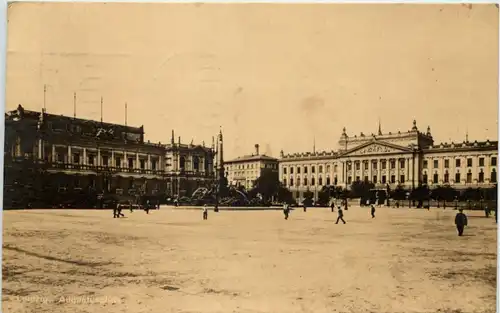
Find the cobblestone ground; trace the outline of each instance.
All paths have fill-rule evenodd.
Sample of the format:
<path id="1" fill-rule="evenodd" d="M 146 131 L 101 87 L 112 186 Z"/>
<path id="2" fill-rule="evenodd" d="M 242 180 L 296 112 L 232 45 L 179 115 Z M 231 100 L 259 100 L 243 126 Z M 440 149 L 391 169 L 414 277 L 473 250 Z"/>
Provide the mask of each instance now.
<path id="1" fill-rule="evenodd" d="M 325 208 L 293 211 L 289 220 L 284 220 L 282 211 L 233 211 L 209 212 L 209 219 L 203 222 L 201 211 L 166 208 L 147 214 L 143 211 L 125 212 L 126 218 L 113 219 L 111 211 L 58 210 L 4 211 L 2 312 L 38 312 L 270 312 L 274 313 L 313 312 L 495 312 L 496 294 L 496 225 L 493 218 L 483 218 L 480 212 L 469 212 L 469 225 L 463 237 L 458 237 L 454 225 L 455 211 L 439 209 L 428 210 L 379 208 L 375 219 L 371 219 L 368 208 L 353 207 L 344 213 L 347 224 L 335 224 L 337 214 Z"/>

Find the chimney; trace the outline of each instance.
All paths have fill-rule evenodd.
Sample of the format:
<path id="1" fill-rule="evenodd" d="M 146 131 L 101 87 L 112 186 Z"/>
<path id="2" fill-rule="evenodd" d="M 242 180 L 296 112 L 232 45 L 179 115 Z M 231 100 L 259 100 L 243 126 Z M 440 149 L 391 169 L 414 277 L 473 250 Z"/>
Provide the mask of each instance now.
<path id="1" fill-rule="evenodd" d="M 259 144 L 255 144 L 255 151 L 256 155 L 259 155 Z"/>

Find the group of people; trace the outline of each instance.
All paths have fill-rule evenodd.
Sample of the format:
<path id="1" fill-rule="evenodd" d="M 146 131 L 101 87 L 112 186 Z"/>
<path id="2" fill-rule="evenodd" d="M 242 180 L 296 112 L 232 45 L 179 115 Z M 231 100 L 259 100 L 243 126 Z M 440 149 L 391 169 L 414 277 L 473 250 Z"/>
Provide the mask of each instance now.
<path id="1" fill-rule="evenodd" d="M 122 206 L 119 204 L 117 204 L 113 209 L 113 218 L 117 218 L 124 217 L 126 216 L 122 213 Z M 159 204 L 155 205 L 149 202 L 151 201 L 147 200 L 146 204 L 144 205 L 142 209 L 148 214 L 149 214 L 149 211 L 156 208 L 157 209 L 161 208 L 160 207 Z M 129 208 L 131 213 L 133 213 L 133 205 L 131 204 L 129 204 Z"/>

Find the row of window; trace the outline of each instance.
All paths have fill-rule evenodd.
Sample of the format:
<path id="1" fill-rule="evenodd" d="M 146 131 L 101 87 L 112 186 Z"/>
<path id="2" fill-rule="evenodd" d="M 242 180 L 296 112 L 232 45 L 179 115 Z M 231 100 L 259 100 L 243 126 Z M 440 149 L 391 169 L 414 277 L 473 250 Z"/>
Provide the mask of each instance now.
<path id="1" fill-rule="evenodd" d="M 388 183 L 395 184 L 396 182 L 396 175 L 391 175 L 388 182 L 386 175 L 381 175 L 381 183 L 384 184 Z M 296 183 L 297 186 L 300 186 L 302 181 L 302 186 L 309 186 L 309 181 L 307 177 L 304 177 L 302 180 L 298 179 Z M 490 174 L 490 183 L 496 183 L 497 176 L 494 168 Z M 484 183 L 485 179 L 485 174 L 481 171 L 478 175 L 478 183 Z M 472 183 L 472 173 L 466 173 L 466 183 Z M 439 176 L 436 172 L 433 176 L 433 183 L 436 184 L 439 182 Z M 445 183 L 449 183 L 449 175 L 447 172 L 444 174 L 443 181 Z M 455 177 L 455 182 L 461 182 L 461 174 L 456 172 Z M 405 182 L 405 175 L 400 175 L 399 179 L 399 183 L 404 184 Z M 314 176 L 310 181 L 310 186 L 315 186 L 316 182 Z M 294 179 L 290 177 L 289 185 L 287 186 L 293 187 L 294 185 Z M 429 177 L 425 173 L 422 180 L 427 183 Z M 318 180 L 318 185 L 321 186 L 324 184 L 321 176 Z M 372 178 L 372 182 L 378 182 L 378 178 L 375 174 Z M 348 176 L 347 183 L 350 184 L 352 183 L 352 176 Z M 330 185 L 330 179 L 328 176 L 326 180 L 326 185 Z M 364 179 L 365 183 L 369 181 L 369 177 L 365 175 Z M 336 176 L 334 179 L 334 185 L 337 185 L 338 182 Z M 287 185 L 287 180 L 285 177 L 282 182 Z M 360 181 L 360 176 L 356 176 L 356 181 Z"/>
<path id="2" fill-rule="evenodd" d="M 495 169 L 493 169 L 490 174 L 490 183 L 496 183 L 497 181 L 497 174 Z M 484 183 L 485 181 L 485 173 L 481 170 L 478 174 L 478 180 L 477 178 L 478 183 Z M 472 181 L 472 172 L 471 174 L 470 172 L 466 174 L 466 183 L 471 185 Z M 439 181 L 439 177 L 438 173 L 434 173 L 432 181 L 436 185 Z M 445 183 L 449 183 L 449 175 L 447 171 L 443 176 L 443 182 Z M 455 182 L 458 182 L 457 183 L 461 182 L 461 174 L 456 172 L 455 177 Z M 426 182 L 428 181 L 428 177 L 426 173 L 423 176 L 423 181 Z"/>
<path id="3" fill-rule="evenodd" d="M 490 160 L 490 165 L 493 166 L 497 166 L 497 157 L 491 157 Z M 483 167 L 485 164 L 485 159 L 484 157 L 480 157 L 478 161 L 480 167 Z M 467 158 L 467 167 L 473 167 L 473 159 L 471 158 Z M 444 162 L 444 168 L 449 168 L 450 164 L 449 159 L 445 159 Z M 461 159 L 455 159 L 455 167 L 461 167 Z M 438 168 L 439 166 L 439 160 L 433 160 L 433 168 Z M 424 159 L 423 164 L 423 169 L 428 168 L 428 161 Z"/>
<path id="4" fill-rule="evenodd" d="M 237 169 L 241 170 L 248 169 L 266 168 L 269 169 L 275 169 L 277 168 L 277 164 L 269 163 L 264 164 L 258 163 L 252 163 L 248 164 L 239 164 L 229 165 L 226 167 L 226 171 Z M 258 165 L 260 164 L 261 166 Z"/>
<path id="5" fill-rule="evenodd" d="M 318 167 L 318 173 L 323 173 L 323 167 L 324 166 L 320 165 Z M 316 167 L 317 166 L 313 165 L 311 167 L 311 173 L 315 173 L 316 171 Z M 306 174 L 308 173 L 308 166 L 304 166 L 303 169 L 303 173 Z M 290 167 L 290 174 L 294 174 L 294 167 Z M 297 174 L 301 174 L 301 167 L 297 167 Z M 283 169 L 283 174 L 287 174 L 287 169 L 285 166 Z M 329 172 L 330 170 L 330 165 L 327 165 L 326 168 L 326 172 Z M 337 165 L 336 166 L 335 164 L 334 169 L 336 172 Z"/>
<path id="6" fill-rule="evenodd" d="M 105 155 L 101 155 L 101 166 L 110 166 L 110 157 Z M 80 164 L 81 158 L 79 153 L 72 153 L 72 163 L 76 164 Z M 87 157 L 87 165 L 96 165 L 95 162 L 97 158 L 94 155 L 90 154 Z M 58 152 L 56 161 L 61 163 L 65 162 L 65 154 L 59 153 Z M 128 168 L 134 168 L 134 163 L 137 158 L 128 158 Z M 140 169 L 146 169 L 146 159 L 139 159 L 139 163 Z M 121 167 L 122 163 L 122 159 L 119 157 L 115 157 L 115 166 Z M 157 167 L 157 160 L 152 159 L 151 162 L 151 169 L 156 171 Z"/>

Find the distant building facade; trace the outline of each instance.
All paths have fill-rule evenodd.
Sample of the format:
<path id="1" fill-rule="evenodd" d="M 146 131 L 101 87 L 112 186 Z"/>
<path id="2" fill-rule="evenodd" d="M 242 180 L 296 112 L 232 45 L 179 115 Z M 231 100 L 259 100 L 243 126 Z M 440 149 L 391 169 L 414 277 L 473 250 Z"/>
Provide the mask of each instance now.
<path id="1" fill-rule="evenodd" d="M 399 184 L 409 190 L 425 184 L 432 188 L 442 185 L 447 185 L 461 189 L 471 187 L 492 187 L 497 181 L 498 141 L 470 142 L 466 139 L 463 143 L 444 143 L 435 145 L 429 126 L 425 133 L 419 131 L 414 120 L 412 129 L 403 133 L 382 133 L 380 126 L 377 134 L 354 136 L 347 135 L 345 128 L 339 139 L 339 151 L 288 154 L 280 153 L 279 168 L 280 181 L 290 189 L 296 199 L 302 200 L 304 192 L 312 191 L 317 199 L 317 193 L 324 186 L 339 186 L 347 189 L 355 181 L 366 181 L 372 182 L 378 187 L 382 188 L 388 184 L 392 188 L 396 188 Z"/>
<path id="2" fill-rule="evenodd" d="M 20 104 L 17 109 L 6 114 L 5 119 L 5 144 L 4 149 L 5 165 L 5 179 L 4 184 L 7 194 L 14 192 L 23 193 L 19 189 L 28 186 L 37 192 L 44 186 L 62 190 L 92 188 L 98 192 L 120 194 L 136 194 L 151 195 L 160 194 L 176 196 L 191 192 L 198 186 L 211 184 L 214 176 L 213 159 L 215 154 L 214 149 L 192 144 L 188 145 L 173 142 L 173 136 L 170 144 L 144 142 L 144 128 L 127 126 L 64 116 L 26 110 Z"/>
<path id="3" fill-rule="evenodd" d="M 229 184 L 235 186 L 243 186 L 247 190 L 253 188 L 255 180 L 257 180 L 263 173 L 267 172 L 276 173 L 278 176 L 278 159 L 268 156 L 259 154 L 259 147 L 258 143 L 255 147 L 255 154 L 239 157 L 224 163 L 227 179 Z"/>

